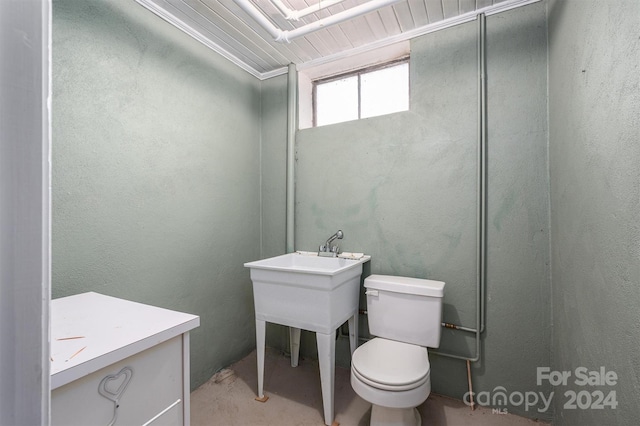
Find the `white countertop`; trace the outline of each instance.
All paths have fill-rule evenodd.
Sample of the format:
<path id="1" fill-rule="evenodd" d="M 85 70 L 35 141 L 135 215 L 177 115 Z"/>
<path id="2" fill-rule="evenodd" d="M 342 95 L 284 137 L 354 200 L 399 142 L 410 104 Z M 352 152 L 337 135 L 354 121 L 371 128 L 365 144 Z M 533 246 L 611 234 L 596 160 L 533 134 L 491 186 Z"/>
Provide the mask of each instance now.
<path id="1" fill-rule="evenodd" d="M 98 370 L 186 332 L 199 326 L 200 320 L 198 316 L 174 311 L 103 295 L 92 292 L 51 300 L 51 386 L 52 390 L 92 373 Z"/>

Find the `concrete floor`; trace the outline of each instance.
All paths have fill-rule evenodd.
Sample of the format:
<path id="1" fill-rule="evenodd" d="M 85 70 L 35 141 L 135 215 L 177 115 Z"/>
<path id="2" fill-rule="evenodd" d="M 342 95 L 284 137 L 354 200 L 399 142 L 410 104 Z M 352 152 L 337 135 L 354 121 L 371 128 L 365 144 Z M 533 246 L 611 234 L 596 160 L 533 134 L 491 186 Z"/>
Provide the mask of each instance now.
<path id="1" fill-rule="evenodd" d="M 191 394 L 191 423 L 195 426 L 307 426 L 324 426 L 318 364 L 315 360 L 301 359 L 298 368 L 290 367 L 290 359 L 272 349 L 267 349 L 265 360 L 264 394 L 270 398 L 264 403 L 255 401 L 257 384 L 256 373 L 256 355 L 255 351 L 243 359 L 218 373 Z M 473 411 L 461 401 L 437 395 L 431 394 L 428 400 L 419 407 L 424 425 L 446 425 L 537 426 L 547 424 L 508 414 L 504 415 L 492 414 L 491 410 L 480 407 Z M 350 371 L 337 366 L 335 382 L 335 421 L 342 426 L 364 426 L 369 424 L 370 405 L 355 394 L 350 385 Z"/>

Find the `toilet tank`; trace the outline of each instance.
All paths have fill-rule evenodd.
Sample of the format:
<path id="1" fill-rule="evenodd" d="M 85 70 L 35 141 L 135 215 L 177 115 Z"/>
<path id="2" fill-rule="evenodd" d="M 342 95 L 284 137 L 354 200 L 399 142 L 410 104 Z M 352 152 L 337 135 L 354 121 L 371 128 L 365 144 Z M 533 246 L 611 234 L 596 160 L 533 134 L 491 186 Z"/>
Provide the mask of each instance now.
<path id="1" fill-rule="evenodd" d="M 372 335 L 392 340 L 428 347 L 437 348 L 440 342 L 442 317 L 442 302 L 445 282 L 405 277 L 378 275 L 371 275 L 364 280 L 366 291 L 369 330 Z"/>

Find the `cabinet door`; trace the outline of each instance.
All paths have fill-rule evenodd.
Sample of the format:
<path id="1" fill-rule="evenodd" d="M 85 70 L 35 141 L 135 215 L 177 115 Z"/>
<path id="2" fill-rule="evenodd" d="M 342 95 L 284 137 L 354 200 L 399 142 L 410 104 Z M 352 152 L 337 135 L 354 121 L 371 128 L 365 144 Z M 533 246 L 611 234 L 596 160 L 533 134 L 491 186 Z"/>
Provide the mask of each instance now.
<path id="1" fill-rule="evenodd" d="M 177 419 L 176 425 L 182 425 L 182 415 L 175 416 L 176 411 L 182 412 L 183 402 L 182 335 L 149 349 L 52 391 L 51 406 L 51 424 L 63 426 L 108 426 L 114 419 L 113 426 L 143 425 L 156 417 L 160 424 L 172 417 Z M 104 378 L 103 389 L 111 399 L 99 394 L 99 388 Z M 132 373 L 126 387 L 127 374 L 125 368 L 129 368 Z M 118 398 L 118 408 L 112 400 Z M 157 416 L 164 411 L 168 415 Z"/>

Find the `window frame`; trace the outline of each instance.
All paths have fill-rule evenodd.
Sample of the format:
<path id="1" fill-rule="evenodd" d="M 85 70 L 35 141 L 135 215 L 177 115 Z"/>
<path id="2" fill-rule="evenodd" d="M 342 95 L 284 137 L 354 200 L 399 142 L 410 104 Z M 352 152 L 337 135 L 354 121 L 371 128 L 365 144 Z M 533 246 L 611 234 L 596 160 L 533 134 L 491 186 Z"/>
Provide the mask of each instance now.
<path id="1" fill-rule="evenodd" d="M 357 86 L 358 92 L 357 96 L 358 108 L 358 120 L 362 119 L 361 94 L 361 79 L 362 75 L 403 64 L 407 64 L 409 70 L 407 78 L 408 83 L 407 88 L 407 97 L 410 105 L 410 56 L 408 55 L 390 61 L 345 72 L 330 76 L 312 80 L 312 127 L 318 127 L 317 122 L 317 86 L 326 83 L 356 76 L 357 78 Z M 345 120 L 349 122 L 354 120 Z"/>

